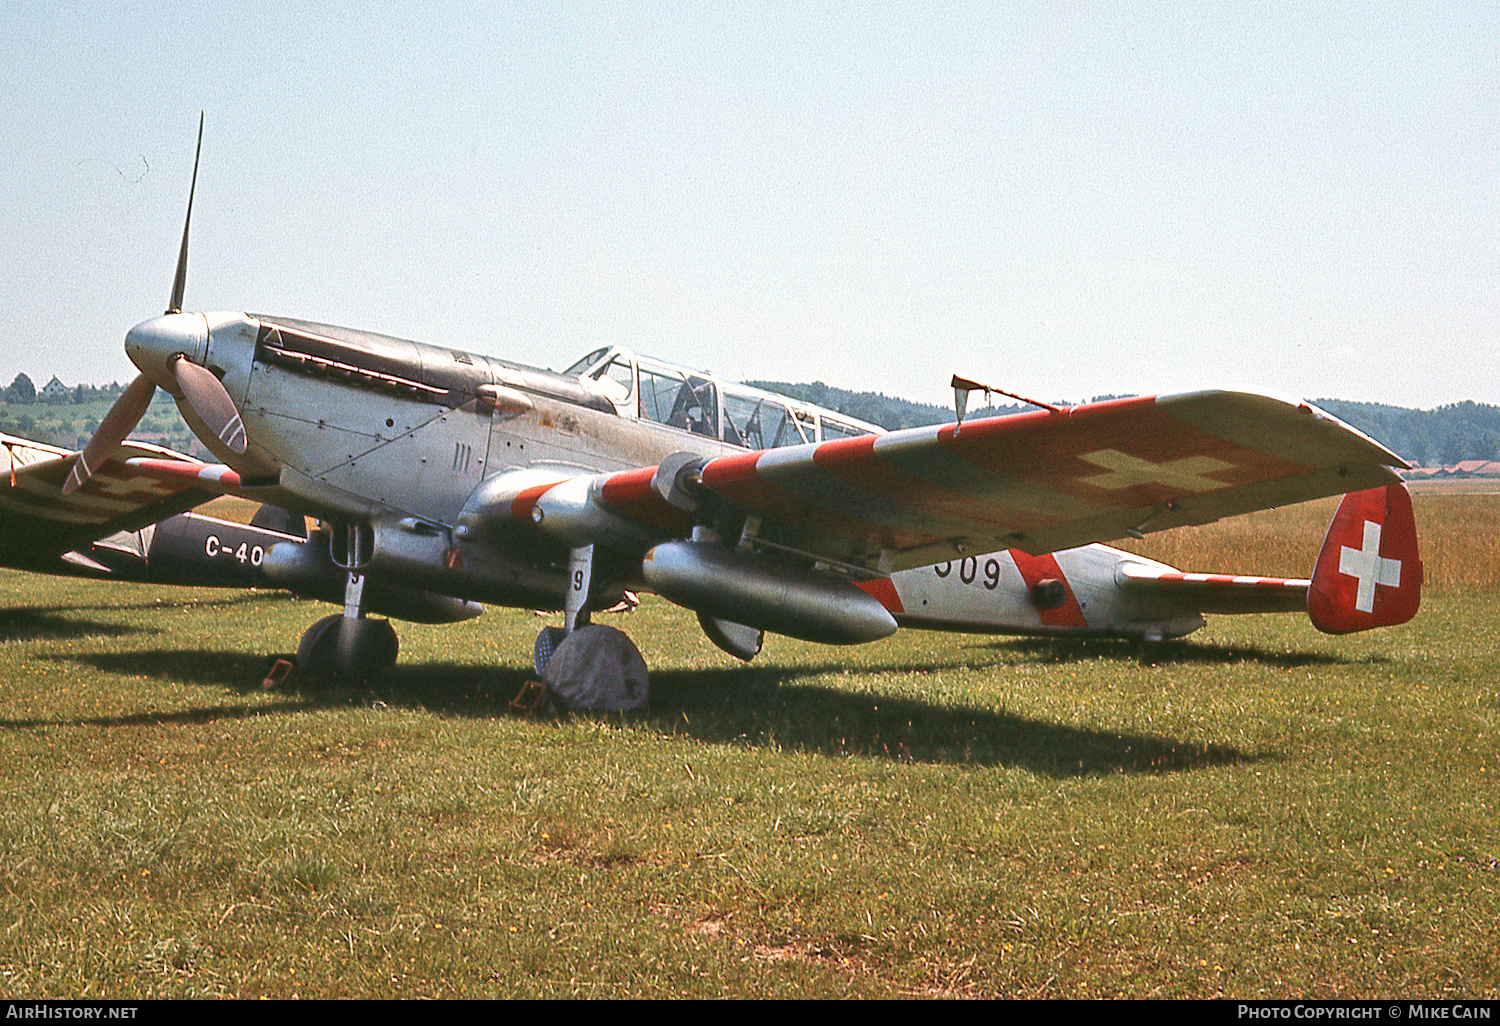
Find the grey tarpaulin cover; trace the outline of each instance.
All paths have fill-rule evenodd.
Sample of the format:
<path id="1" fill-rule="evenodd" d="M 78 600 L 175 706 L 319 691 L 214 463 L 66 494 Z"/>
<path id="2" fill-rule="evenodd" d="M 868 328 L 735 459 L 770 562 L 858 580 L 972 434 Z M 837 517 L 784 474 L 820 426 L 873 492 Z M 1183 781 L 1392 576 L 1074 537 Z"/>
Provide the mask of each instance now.
<path id="1" fill-rule="evenodd" d="M 605 625 L 595 624 L 574 630 L 556 648 L 546 666 L 543 679 L 558 705 L 567 710 L 631 711 L 644 709 L 647 705 L 648 687 L 647 669 L 643 658 L 634 643 L 620 630 Z"/>

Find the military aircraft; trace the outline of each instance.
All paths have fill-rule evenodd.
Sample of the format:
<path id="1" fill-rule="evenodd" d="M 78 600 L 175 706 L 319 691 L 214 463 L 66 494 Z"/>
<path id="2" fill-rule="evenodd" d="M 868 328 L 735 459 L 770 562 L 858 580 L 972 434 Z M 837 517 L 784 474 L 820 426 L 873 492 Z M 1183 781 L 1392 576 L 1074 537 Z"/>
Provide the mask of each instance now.
<path id="1" fill-rule="evenodd" d="M 899 626 L 963 632 L 1131 637 L 1152 641 L 1182 636 L 1204 626 L 1204 614 L 1307 611 L 1319 629 L 1336 634 L 1404 621 L 1416 612 L 1422 574 L 1409 496 L 1400 485 L 1347 494 L 1331 525 L 1311 580 L 1190 573 L 1108 546 L 1093 544 L 1038 556 L 1016 550 L 976 555 L 861 580 L 858 585 L 881 603 Z M 0 442 L 12 455 L 12 484 L 0 487 L 0 540 L 29 539 L 0 551 L 0 565 L 56 574 L 194 586 L 279 588 L 322 601 L 342 602 L 345 573 L 331 560 L 331 532 L 324 526 L 308 534 L 303 517 L 262 505 L 247 525 L 190 512 L 91 541 L 103 519 L 140 518 L 160 509 L 160 490 L 168 496 L 200 475 L 226 473 L 180 454 L 135 442 L 95 473 L 92 487 L 63 495 L 60 488 L 77 454 L 0 433 Z M 480 604 L 383 581 L 370 581 L 365 596 L 368 610 L 412 622 L 446 623 L 481 615 Z M 703 615 L 704 631 L 718 646 L 744 660 L 756 655 L 763 637 Z M 145 470 L 139 461 L 150 458 L 181 464 L 179 471 Z"/>
<path id="2" fill-rule="evenodd" d="M 118 465 L 180 493 L 233 493 L 319 519 L 327 545 L 273 545 L 263 564 L 272 578 L 342 582 L 344 613 L 314 623 L 298 648 L 303 671 L 361 676 L 394 662 L 398 644 L 389 622 L 368 617 L 371 583 L 453 600 L 563 610 L 563 627 L 543 632 L 539 654 L 629 589 L 648 589 L 694 611 L 714 643 L 743 659 L 756 654 L 766 631 L 835 645 L 877 640 L 906 623 L 962 629 L 1092 631 L 1159 637 L 1182 635 L 1205 608 L 1318 608 L 1325 628 L 1344 630 L 1400 621 L 1416 610 L 1421 568 L 1396 454 L 1311 405 L 1245 391 L 1211 391 L 1117 400 L 888 432 L 835 413 L 610 346 L 594 351 L 560 374 L 506 359 L 267 313 L 183 313 L 192 191 L 168 311 L 129 329 L 125 351 L 140 372 L 71 465 L 61 492 L 91 494 L 101 467 Z M 1344 492 L 1358 493 L 1339 514 L 1312 582 L 1201 579 L 1094 544 Z M 124 441 L 159 386 L 172 394 L 186 422 L 222 464 L 210 465 L 136 452 Z"/>

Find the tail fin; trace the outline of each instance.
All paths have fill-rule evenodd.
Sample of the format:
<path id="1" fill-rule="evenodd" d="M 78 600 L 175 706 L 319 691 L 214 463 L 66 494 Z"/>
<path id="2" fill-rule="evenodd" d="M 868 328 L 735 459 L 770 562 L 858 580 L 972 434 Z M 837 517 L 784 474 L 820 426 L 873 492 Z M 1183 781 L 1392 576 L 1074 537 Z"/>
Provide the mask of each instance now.
<path id="1" fill-rule="evenodd" d="M 1410 621 L 1419 607 L 1423 570 L 1419 555 L 1411 498 L 1404 485 L 1398 484 L 1347 494 L 1336 511 L 1315 567 L 1308 596 L 1308 613 L 1314 625 L 1324 633 L 1343 634 Z"/>

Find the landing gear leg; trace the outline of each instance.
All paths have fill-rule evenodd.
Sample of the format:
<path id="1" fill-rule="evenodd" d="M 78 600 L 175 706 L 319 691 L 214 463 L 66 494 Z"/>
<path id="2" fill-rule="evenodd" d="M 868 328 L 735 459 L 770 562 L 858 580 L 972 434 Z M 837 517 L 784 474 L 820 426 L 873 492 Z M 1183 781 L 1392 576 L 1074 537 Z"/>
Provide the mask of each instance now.
<path id="1" fill-rule="evenodd" d="M 591 587 L 594 544 L 571 550 L 569 561 L 569 585 L 565 600 L 565 632 L 570 633 L 578 627 L 588 625 L 591 621 L 586 607 Z"/>
<path id="2" fill-rule="evenodd" d="M 363 594 L 365 575 L 350 570 L 346 586 L 345 609 L 340 626 L 335 662 L 338 672 L 349 678 L 362 679 L 389 668 L 396 663 L 399 645 L 394 629 L 387 620 L 365 618 L 363 606 Z"/>
<path id="3" fill-rule="evenodd" d="M 562 641 L 577 628 L 590 625 L 591 620 L 587 605 L 592 583 L 592 569 L 594 546 L 591 544 L 570 550 L 568 570 L 568 581 L 564 608 L 565 618 L 563 627 L 547 626 L 539 634 L 534 645 L 534 668 L 538 676 L 543 676 L 553 652 Z"/>
<path id="4" fill-rule="evenodd" d="M 346 582 L 344 612 L 326 617 L 316 622 L 303 636 L 297 654 L 297 667 L 301 673 L 313 679 L 328 678 L 336 675 L 355 680 L 365 679 L 395 664 L 400 646 L 394 629 L 387 620 L 365 618 L 363 594 L 366 577 L 360 570 L 352 568 L 361 562 L 359 556 L 364 540 L 362 527 L 354 525 L 348 528 L 347 541 L 348 574 Z"/>
<path id="5" fill-rule="evenodd" d="M 562 709 L 574 711 L 631 711 L 646 708 L 649 690 L 647 667 L 637 648 L 621 630 L 608 626 L 589 623 L 588 606 L 590 598 L 594 549 L 592 545 L 571 550 L 569 564 L 568 590 L 565 599 L 565 627 L 546 627 L 537 641 L 537 667 L 551 697 Z"/>

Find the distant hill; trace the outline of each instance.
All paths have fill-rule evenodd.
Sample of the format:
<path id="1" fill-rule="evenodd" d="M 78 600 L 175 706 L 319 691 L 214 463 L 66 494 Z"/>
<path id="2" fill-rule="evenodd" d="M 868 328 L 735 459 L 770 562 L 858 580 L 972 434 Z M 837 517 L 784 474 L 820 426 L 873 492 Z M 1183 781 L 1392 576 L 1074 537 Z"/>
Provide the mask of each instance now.
<path id="1" fill-rule="evenodd" d="M 1450 466 L 1465 460 L 1500 460 L 1500 407 L 1467 401 L 1426 411 L 1372 403 L 1363 403 L 1319 398 L 1313 403 L 1378 441 L 1416 466 Z M 755 381 L 748 384 L 832 409 L 890 429 L 951 422 L 954 418 L 953 408 L 907 401 L 872 392 L 855 392 L 815 382 L 809 384 Z M 1015 404 L 993 408 L 995 414 L 1018 412 L 1028 407 Z M 1100 396 L 1100 400 L 1119 396 Z"/>
<path id="2" fill-rule="evenodd" d="M 1416 466 L 1450 466 L 1464 460 L 1495 460 L 1500 457 L 1500 407 L 1467 401 L 1424 411 L 1370 403 L 1349 402 L 1335 399 L 1316 399 L 1315 404 L 1376 439 Z"/>
<path id="3" fill-rule="evenodd" d="M 83 447 L 124 388 L 118 384 L 100 386 L 78 385 L 68 389 L 65 395 L 46 396 L 39 390 L 26 388 L 31 383 L 23 373 L 10 387 L 0 389 L 0 431 L 71 449 Z M 158 389 L 132 437 L 183 452 L 212 459 L 182 419 L 170 395 Z"/>
<path id="4" fill-rule="evenodd" d="M 953 408 L 909 401 L 871 392 L 856 392 L 829 386 L 821 382 L 806 384 L 749 380 L 748 385 L 831 409 L 891 430 L 951 422 L 954 418 Z M 968 414 L 995 415 L 1018 412 L 1028 408 L 1017 404 L 973 409 Z"/>

